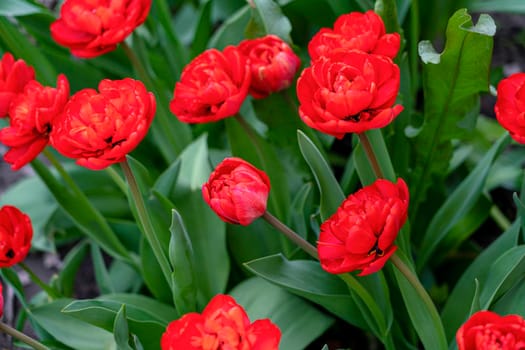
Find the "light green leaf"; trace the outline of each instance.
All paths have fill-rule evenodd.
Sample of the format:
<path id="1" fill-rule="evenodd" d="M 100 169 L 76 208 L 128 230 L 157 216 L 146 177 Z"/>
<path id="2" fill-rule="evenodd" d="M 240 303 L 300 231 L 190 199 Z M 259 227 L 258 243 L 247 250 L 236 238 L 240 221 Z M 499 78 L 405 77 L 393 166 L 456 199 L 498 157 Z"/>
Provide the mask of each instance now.
<path id="1" fill-rule="evenodd" d="M 116 315 L 114 322 L 113 332 L 116 344 L 118 350 L 133 350 L 128 342 L 130 337 L 129 332 L 128 324 L 126 318 L 126 309 L 124 303 L 120 308 Z"/>
<path id="2" fill-rule="evenodd" d="M 13 16 L 11 17 L 21 16 L 40 13 L 50 13 L 45 7 L 41 6 L 37 6 L 31 3 L 24 0 L 5 0 L 0 3 L 0 16 L 8 17 Z"/>

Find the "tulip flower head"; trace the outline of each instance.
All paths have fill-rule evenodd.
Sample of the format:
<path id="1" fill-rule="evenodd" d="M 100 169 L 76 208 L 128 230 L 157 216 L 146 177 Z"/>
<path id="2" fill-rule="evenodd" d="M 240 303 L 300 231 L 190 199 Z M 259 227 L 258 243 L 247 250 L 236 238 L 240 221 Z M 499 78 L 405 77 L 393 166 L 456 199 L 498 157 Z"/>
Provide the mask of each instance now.
<path id="1" fill-rule="evenodd" d="M 14 265 L 24 260 L 31 247 L 31 242 L 33 234 L 33 230 L 30 218 L 16 207 L 7 205 L 0 208 L 0 268 L 9 267 Z"/>

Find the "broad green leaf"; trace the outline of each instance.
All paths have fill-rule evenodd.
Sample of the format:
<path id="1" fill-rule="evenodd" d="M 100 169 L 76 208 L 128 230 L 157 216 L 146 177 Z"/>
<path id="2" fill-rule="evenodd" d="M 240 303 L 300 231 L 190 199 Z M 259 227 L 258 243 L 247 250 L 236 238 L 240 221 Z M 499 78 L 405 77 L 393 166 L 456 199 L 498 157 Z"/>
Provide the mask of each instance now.
<path id="1" fill-rule="evenodd" d="M 205 51 L 208 40 L 212 31 L 211 14 L 213 0 L 206 0 L 200 5 L 198 17 L 198 21 L 195 28 L 195 34 L 192 42 L 191 57 L 195 57 Z"/>
<path id="2" fill-rule="evenodd" d="M 512 248 L 495 260 L 488 271 L 487 278 L 482 285 L 480 296 L 481 309 L 489 309 L 493 302 L 513 286 L 522 278 L 525 273 L 525 246 L 521 245 Z"/>
<path id="3" fill-rule="evenodd" d="M 412 323 L 425 349 L 431 349 L 444 350 L 448 349 L 447 342 L 443 325 L 435 306 L 430 299 L 430 304 L 426 302 L 424 298 L 416 291 L 415 287 L 411 284 L 403 273 L 396 267 L 392 267 L 393 272 Z M 404 263 L 414 276 L 417 276 L 414 269 L 409 268 L 410 263 L 408 258 L 399 250 L 396 254 L 400 260 Z"/>
<path id="4" fill-rule="evenodd" d="M 520 197 L 515 193 L 513 195 L 513 199 L 517 209 L 518 217 L 520 218 L 522 233 L 523 231 L 525 235 L 525 205 L 522 201 Z M 521 192 L 522 196 L 523 198 L 523 192 Z"/>
<path id="5" fill-rule="evenodd" d="M 459 138 L 466 133 L 465 127 L 461 127 L 461 122 L 478 104 L 479 93 L 488 91 L 489 85 L 488 79 L 491 60 L 495 24 L 489 15 L 481 15 L 476 25 L 472 24 L 471 16 L 463 9 L 457 11 L 449 20 L 446 32 L 445 48 L 441 54 L 437 53 L 428 41 L 420 42 L 419 53 L 423 63 L 424 121 L 422 130 L 413 140 L 415 152 L 413 157 L 414 171 L 410 180 L 411 204 L 411 218 L 417 217 L 418 208 L 425 199 L 427 190 L 431 184 L 440 183 L 447 171 L 452 154 L 451 138 Z"/>
<path id="6" fill-rule="evenodd" d="M 212 211 L 202 198 L 202 184 L 206 182 L 211 172 L 209 161 L 207 139 L 204 134 L 187 147 L 180 155 L 180 170 L 179 177 L 172 200 L 182 219 L 192 245 L 194 257 L 193 263 L 197 289 L 199 306 L 203 306 L 215 295 L 225 291 L 230 269 L 230 262 L 226 247 L 225 223 Z"/>
<path id="7" fill-rule="evenodd" d="M 525 3 L 520 0 L 506 0 L 502 1 L 498 0 L 468 0 L 465 5 L 465 6 L 475 12 L 506 12 L 514 14 L 525 14 Z"/>
<path id="8" fill-rule="evenodd" d="M 501 315 L 514 314 L 525 315 L 525 305 L 523 301 L 525 297 L 525 282 L 522 278 L 522 280 L 517 282 L 512 289 L 508 290 L 501 298 L 497 300 L 491 309 L 495 312 Z"/>
<path id="9" fill-rule="evenodd" d="M 480 286 L 484 286 L 489 269 L 497 258 L 516 245 L 520 229 L 520 225 L 517 220 L 511 227 L 487 248 L 474 260 L 463 274 L 455 285 L 447 300 L 442 310 L 441 316 L 444 325 L 448 341 L 452 340 L 457 330 L 463 322 L 468 317 L 469 305 L 464 300 L 472 300 L 475 294 L 475 280 L 479 280 Z"/>
<path id="10" fill-rule="evenodd" d="M 293 230 L 306 239 L 308 231 L 307 228 L 307 223 L 305 219 L 305 208 L 306 202 L 311 192 L 312 187 L 312 183 L 305 183 L 300 189 L 293 200 L 290 214 L 291 218 L 290 221 L 291 225 L 290 225 Z"/>
<path id="11" fill-rule="evenodd" d="M 99 247 L 92 243 L 91 248 L 91 259 L 93 264 L 96 282 L 99 290 L 101 294 L 109 294 L 115 292 L 113 285 L 113 282 L 110 277 L 107 269 L 101 252 Z"/>
<path id="12" fill-rule="evenodd" d="M 11 268 L 2 268 L 0 271 L 0 275 L 5 282 L 10 284 L 14 291 L 14 292 L 22 306 L 27 309 L 28 308 L 28 304 L 26 300 L 25 291 L 22 283 L 17 273 Z"/>
<path id="13" fill-rule="evenodd" d="M 117 293 L 115 294 L 104 295 L 97 298 L 97 300 L 106 301 L 114 301 L 122 304 L 126 304 L 128 312 L 132 309 L 136 309 L 148 314 L 148 319 L 159 321 L 161 323 L 166 325 L 179 317 L 177 311 L 169 304 L 163 303 L 153 298 L 138 294 L 122 293 Z"/>
<path id="14" fill-rule="evenodd" d="M 133 350 L 128 342 L 130 337 L 129 332 L 128 324 L 126 318 L 126 309 L 124 303 L 120 308 L 116 315 L 114 322 L 113 332 L 115 340 L 118 350 Z"/>
<path id="15" fill-rule="evenodd" d="M 480 310 L 481 310 L 480 299 L 480 290 L 479 281 L 476 279 L 474 280 L 475 284 L 475 289 L 474 296 L 472 299 L 469 315 L 471 315 Z"/>
<path id="16" fill-rule="evenodd" d="M 84 323 L 95 326 L 107 331 L 112 332 L 117 321 L 116 318 L 123 305 L 125 305 L 126 311 L 126 318 L 130 333 L 136 334 L 141 343 L 149 349 L 160 349 L 160 338 L 165 329 L 165 324 L 159 321 L 152 312 L 148 312 L 143 309 L 139 309 L 132 306 L 115 301 L 96 299 L 87 299 L 72 302 L 63 308 L 62 313 L 72 318 L 80 320 Z"/>
<path id="17" fill-rule="evenodd" d="M 9 17 L 23 16 L 38 13 L 48 13 L 48 11 L 45 7 L 41 6 L 37 6 L 31 3 L 24 0 L 5 0 L 0 3 L 0 16 Z"/>
<path id="18" fill-rule="evenodd" d="M 120 241 L 100 212 L 92 205 L 78 187 L 66 186 L 59 182 L 51 172 L 47 166 L 37 159 L 30 162 L 34 170 L 41 178 L 62 208 L 82 231 L 90 238 L 102 247 L 106 252 L 115 257 L 134 264 L 133 257 Z"/>
<path id="19" fill-rule="evenodd" d="M 248 270 L 272 283 L 277 285 L 295 294 L 305 298 L 321 306 L 333 314 L 339 317 L 349 323 L 366 330 L 368 327 L 360 310 L 351 296 L 346 285 L 341 279 L 334 275 L 326 273 L 320 266 L 318 262 L 303 260 L 297 260 L 289 261 L 279 254 L 255 260 L 249 262 L 244 265 Z"/>
<path id="20" fill-rule="evenodd" d="M 320 193 L 321 199 L 320 203 L 321 219 L 324 220 L 328 219 L 337 209 L 343 201 L 345 197 L 331 169 L 328 164 L 312 141 L 302 132 L 299 130 L 297 133 L 299 145 L 302 154 L 305 160 L 308 164 L 314 176 Z"/>
<path id="21" fill-rule="evenodd" d="M 159 193 L 165 197 L 169 197 L 175 187 L 178 177 L 180 169 L 180 160 L 178 159 L 170 165 L 155 181 L 152 189 Z"/>
<path id="22" fill-rule="evenodd" d="M 327 316 L 309 303 L 298 297 L 258 277 L 254 277 L 244 281 L 236 286 L 229 293 L 239 304 L 243 306 L 252 322 L 259 319 L 269 318 L 272 322 L 278 326 L 282 333 L 281 341 L 279 345 L 280 349 L 295 350 L 301 350 L 307 348 L 307 345 L 321 335 L 335 320 L 331 317 Z"/>
<path id="23" fill-rule="evenodd" d="M 118 260 L 113 260 L 109 268 L 109 278 L 112 282 L 113 288 L 115 293 L 138 292 L 143 286 L 144 281 L 140 272 L 134 269 L 130 265 Z"/>
<path id="24" fill-rule="evenodd" d="M 171 237 L 169 248 L 169 258 L 173 269 L 172 280 L 172 286 L 174 303 L 177 309 L 180 314 L 185 314 L 196 310 L 196 296 L 197 292 L 195 282 L 194 263 L 194 257 L 192 243 L 189 237 L 180 214 L 174 209 L 172 211 L 172 222 L 170 227 Z"/>
<path id="25" fill-rule="evenodd" d="M 246 5 L 240 9 L 226 20 L 222 24 L 211 37 L 207 46 L 209 48 L 216 48 L 220 50 L 229 45 L 237 45 L 240 41 L 244 39 L 244 30 L 250 19 L 251 14 L 250 10 L 250 6 Z"/>
<path id="26" fill-rule="evenodd" d="M 417 263 L 419 272 L 424 268 L 434 252 L 443 240 L 452 241 L 457 241 L 463 238 L 461 232 L 451 231 L 452 227 L 462 219 L 471 209 L 476 203 L 482 193 L 485 182 L 492 164 L 497 157 L 503 150 L 510 141 L 509 135 L 503 135 L 494 145 L 479 163 L 454 191 L 450 194 L 445 202 L 433 217 L 423 238 L 423 241 L 420 247 Z M 450 237 L 450 232 L 458 234 L 456 237 Z"/>
<path id="27" fill-rule="evenodd" d="M 63 266 L 60 272 L 56 281 L 56 284 L 60 292 L 66 297 L 72 297 L 74 287 L 78 269 L 84 260 L 88 251 L 89 246 L 84 240 L 70 250 L 66 256 L 63 261 Z"/>
<path id="28" fill-rule="evenodd" d="M 268 34 L 273 34 L 288 42 L 291 42 L 290 34 L 292 27 L 290 22 L 287 17 L 283 14 L 279 5 L 272 0 L 253 0 L 254 7 L 252 9 L 252 17 L 246 29 L 247 37 L 251 38 L 264 36 Z"/>
<path id="29" fill-rule="evenodd" d="M 93 350 L 116 350 L 116 345 L 112 333 L 108 331 L 82 321 L 76 318 L 61 312 L 71 301 L 70 299 L 60 299 L 31 309 L 32 318 L 36 321 L 39 326 L 59 341 L 74 349 Z"/>

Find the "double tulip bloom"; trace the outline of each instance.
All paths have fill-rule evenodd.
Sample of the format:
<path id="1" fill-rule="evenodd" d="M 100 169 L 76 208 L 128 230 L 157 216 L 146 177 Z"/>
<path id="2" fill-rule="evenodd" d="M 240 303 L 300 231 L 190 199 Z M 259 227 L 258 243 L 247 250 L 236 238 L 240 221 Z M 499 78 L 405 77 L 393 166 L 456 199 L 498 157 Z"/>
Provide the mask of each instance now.
<path id="1" fill-rule="evenodd" d="M 490 311 L 479 311 L 472 315 L 460 328 L 456 334 L 456 338 L 458 346 L 458 350 L 489 350 L 493 349 L 508 350 L 525 349 L 525 321 L 520 315 L 512 315 L 502 316 Z"/>
<path id="2" fill-rule="evenodd" d="M 244 225 L 248 225 L 256 219 L 264 214 L 266 210 L 267 201 L 270 189 L 270 181 L 266 174 L 249 163 L 239 158 L 231 157 L 223 160 L 215 169 L 210 176 L 208 181 L 202 187 L 202 192 L 204 200 L 221 219 L 228 223 Z"/>
<path id="3" fill-rule="evenodd" d="M 124 161 L 126 155 L 134 149 L 146 135 L 155 113 L 156 105 L 154 95 L 146 90 L 145 86 L 139 81 L 127 78 L 122 80 L 103 80 L 99 83 L 98 90 L 90 89 L 83 89 L 74 94 L 65 106 L 63 112 L 56 119 L 50 137 L 51 144 L 58 152 L 67 157 L 75 159 L 77 164 L 93 170 L 104 169 L 112 164 Z"/>
<path id="4" fill-rule="evenodd" d="M 147 17 L 151 6 L 151 0 L 124 0 L 118 1 L 96 0 L 66 0 L 61 7 L 60 16 L 50 27 L 51 35 L 56 42 L 70 49 L 73 55 L 84 58 L 92 58 L 114 50 L 135 28 L 143 23 Z"/>
<path id="5" fill-rule="evenodd" d="M 372 185 L 365 187 L 348 197 L 341 205 L 334 214 L 321 225 L 317 246 L 319 258 L 322 268 L 330 273 L 338 274 L 357 270 L 361 270 L 360 276 L 366 275 L 376 272 L 382 268 L 388 259 L 397 249 L 394 242 L 400 229 L 406 221 L 409 198 L 408 187 L 401 178 L 395 183 L 382 179 L 377 179 Z"/>
<path id="6" fill-rule="evenodd" d="M 9 267 L 18 263 L 24 259 L 30 250 L 33 233 L 33 230 L 30 218 L 16 207 L 6 205 L 0 208 L 0 268 Z"/>
<path id="7" fill-rule="evenodd" d="M 35 73 L 33 67 L 27 65 L 24 60 L 20 59 L 15 61 L 13 55 L 9 53 L 4 53 L 0 62 L 0 118 L 5 117 L 8 113 L 9 108 L 12 101 L 17 94 L 22 92 L 26 84 L 35 78 Z"/>
<path id="8" fill-rule="evenodd" d="M 210 301 L 201 314 L 197 313 L 189 313 L 170 323 L 161 339 L 161 350 L 201 350 L 232 349 L 247 350 L 251 349 L 270 350 L 278 350 L 281 336 L 280 329 L 268 319 L 257 320 L 251 323 L 245 311 L 231 296 L 219 294 Z"/>
<path id="9" fill-rule="evenodd" d="M 495 113 L 498 121 L 510 134 L 513 139 L 521 144 L 525 144 L 525 73 L 516 73 L 507 78 L 502 80 L 498 85 L 497 92 L 497 100 L 495 106 Z"/>
<path id="10" fill-rule="evenodd" d="M 355 12 L 339 17 L 333 29 L 323 28 L 310 41 L 308 48 L 312 61 L 311 67 L 304 69 L 297 83 L 297 95 L 300 103 L 299 112 L 301 118 L 308 126 L 341 139 L 347 133 L 361 133 L 370 129 L 381 128 L 389 124 L 404 108 L 400 105 L 394 105 L 399 90 L 400 80 L 400 72 L 398 67 L 392 60 L 399 50 L 400 40 L 398 33 L 386 34 L 384 25 L 380 17 L 371 10 L 364 14 Z"/>

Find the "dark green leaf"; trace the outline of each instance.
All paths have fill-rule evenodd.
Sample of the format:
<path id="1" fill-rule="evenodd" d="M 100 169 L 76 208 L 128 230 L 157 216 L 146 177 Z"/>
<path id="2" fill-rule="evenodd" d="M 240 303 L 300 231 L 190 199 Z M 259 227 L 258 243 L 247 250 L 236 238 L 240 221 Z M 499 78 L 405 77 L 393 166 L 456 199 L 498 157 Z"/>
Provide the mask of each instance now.
<path id="1" fill-rule="evenodd" d="M 228 45 L 237 45 L 240 41 L 244 39 L 244 30 L 250 19 L 250 7 L 247 5 L 241 8 L 224 22 L 215 32 L 208 42 L 208 48 L 216 48 L 221 50 Z"/>
<path id="2" fill-rule="evenodd" d="M 62 294 L 67 297 L 71 297 L 73 293 L 77 272 L 85 258 L 88 251 L 88 244 L 84 241 L 83 241 L 70 250 L 63 261 L 63 265 L 62 269 L 59 274 L 56 282 L 59 289 Z"/>
<path id="3" fill-rule="evenodd" d="M 195 35 L 192 44 L 191 57 L 194 57 L 205 51 L 209 36 L 212 31 L 211 14 L 212 5 L 213 1 L 209 0 L 205 0 L 201 5 L 199 9 L 198 21 L 196 26 Z"/>
<path id="4" fill-rule="evenodd" d="M 421 42 L 419 48 L 420 57 L 423 61 L 424 119 L 423 129 L 414 140 L 415 154 L 413 158 L 414 170 L 412 178 L 409 182 L 411 195 L 411 218 L 417 217 L 418 208 L 425 198 L 429 185 L 441 182 L 447 171 L 452 154 L 451 139 L 462 137 L 467 131 L 460 125 L 463 120 L 478 104 L 479 93 L 488 91 L 489 81 L 488 81 L 495 27 L 493 20 L 487 15 L 481 15 L 477 25 L 472 25 L 471 16 L 463 9 L 457 11 L 450 19 L 447 27 L 445 48 L 441 54 L 436 53 L 428 41 Z"/>
<path id="5" fill-rule="evenodd" d="M 441 315 L 447 336 L 448 341 L 452 340 L 459 326 L 467 319 L 470 305 L 464 300 L 473 300 L 475 293 L 475 280 L 479 280 L 480 286 L 484 286 L 487 275 L 490 267 L 497 258 L 516 245 L 520 229 L 519 222 L 516 221 L 509 230 L 504 233 L 500 237 L 481 253 L 462 275 L 452 290 L 442 311 Z"/>
<path id="6" fill-rule="evenodd" d="M 99 247 L 92 243 L 91 248 L 91 259 L 93 264 L 97 285 L 101 294 L 109 294 L 115 292 L 113 285 L 113 282 L 110 277 L 107 269 L 101 252 Z"/>
<path id="7" fill-rule="evenodd" d="M 246 29 L 247 37 L 260 37 L 269 34 L 273 34 L 288 42 L 291 42 L 290 32 L 292 28 L 290 22 L 286 16 L 284 16 L 279 5 L 272 0 L 253 0 L 254 8 L 252 8 L 252 17 Z"/>

